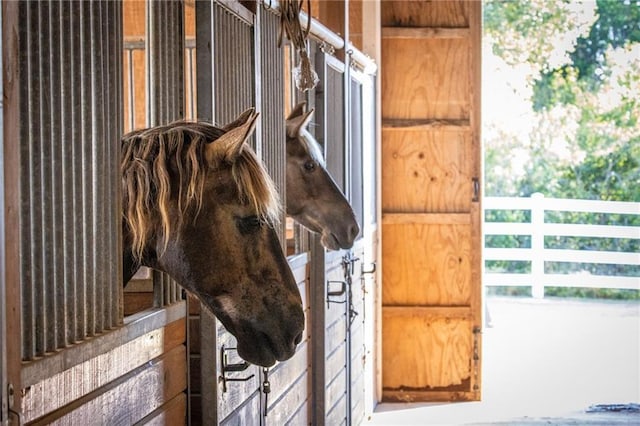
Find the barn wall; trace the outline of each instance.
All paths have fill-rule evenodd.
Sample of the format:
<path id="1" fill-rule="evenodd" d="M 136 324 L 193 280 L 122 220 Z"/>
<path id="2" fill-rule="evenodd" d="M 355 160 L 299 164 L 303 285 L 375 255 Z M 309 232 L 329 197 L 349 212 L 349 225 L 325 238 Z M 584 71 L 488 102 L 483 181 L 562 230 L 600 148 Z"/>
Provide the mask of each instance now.
<path id="1" fill-rule="evenodd" d="M 344 266 L 343 252 L 326 256 L 316 239 L 310 251 L 289 259 L 304 300 L 308 334 L 292 359 L 266 372 L 254 367 L 236 376 L 256 375 L 243 385 L 229 382 L 229 389 L 244 388 L 246 396 L 234 396 L 236 391 L 223 392 L 220 383 L 221 346 L 234 347 L 233 338 L 209 318 L 202 321 L 197 304 L 191 302 L 189 323 L 185 319 L 186 304 L 179 288 L 165 276 L 154 274 L 146 276 L 156 281 L 154 301 L 148 298 L 150 279 L 127 286 L 127 317 L 123 317 L 119 247 L 104 248 L 117 267 L 111 289 L 119 298 L 116 308 L 105 302 L 106 297 L 95 297 L 103 314 L 92 327 L 98 335 L 85 338 L 78 344 L 24 365 L 16 382 L 25 399 L 20 403 L 25 419 L 35 424 L 80 422 L 90 416 L 104 423 L 182 423 L 188 408 L 205 423 L 253 423 L 266 412 L 265 424 L 314 422 L 313 384 L 319 378 L 310 365 L 314 353 L 321 353 L 323 374 L 332 378 L 331 384 L 320 392 L 328 410 L 317 418 L 357 420 L 362 418 L 363 375 L 360 360 L 366 351 L 361 342 L 365 325 L 361 268 Z M 98 18 L 86 31 L 97 31 L 92 39 L 101 45 L 91 50 L 75 44 L 72 51 L 93 67 L 102 63 L 106 68 L 91 83 L 102 83 L 101 98 L 90 91 L 79 102 L 86 121 L 98 120 L 107 140 L 118 141 L 123 129 L 112 130 L 110 126 L 121 126 L 125 111 L 125 127 L 139 127 L 167 122 L 198 110 L 203 117 L 223 124 L 247 107 L 257 105 L 262 114 L 255 145 L 284 195 L 284 129 L 284 87 L 271 84 L 283 71 L 282 49 L 274 48 L 278 17 L 262 9 L 250 13 L 235 2 L 220 1 L 210 12 L 216 23 L 213 50 L 231 63 L 210 62 L 209 70 L 215 70 L 209 82 L 198 78 L 199 96 L 185 99 L 182 92 L 190 83 L 181 64 L 195 53 L 183 42 L 181 25 L 171 26 L 173 33 L 163 33 L 167 22 L 181 22 L 182 2 L 157 2 L 145 13 L 142 2 L 124 2 L 124 18 L 143 19 L 135 31 L 124 34 L 130 48 L 120 53 L 121 41 L 109 41 L 114 32 L 122 38 L 119 3 L 103 2 L 88 4 L 19 3 L 16 16 L 22 19 L 37 9 L 38 25 L 49 24 L 49 30 L 66 28 L 64 19 L 76 19 L 64 11 L 73 7 L 88 7 Z M 321 102 L 326 111 L 318 121 L 327 129 L 327 161 L 345 192 L 352 194 L 361 221 L 366 216 L 364 206 L 370 198 L 358 198 L 362 180 L 351 178 L 350 169 L 362 167 L 356 161 L 362 150 L 349 157 L 351 140 L 363 139 L 356 125 L 349 134 L 347 110 L 358 110 L 358 102 L 347 105 L 347 92 L 358 92 L 358 85 L 345 84 L 344 65 L 337 65 L 337 73 L 331 70 L 324 87 L 331 96 Z M 78 203 L 101 209 L 98 213 L 82 210 L 76 217 L 88 214 L 94 229 L 108 223 L 117 236 L 120 228 L 118 197 L 106 190 L 91 193 L 112 203 L 99 203 L 81 198 Z M 311 284 L 320 288 L 318 307 L 327 308 L 328 327 L 343 330 L 345 342 L 336 341 L 333 334 L 325 334 L 323 323 L 317 340 L 310 322 Z M 353 285 L 344 295 L 350 302 L 338 306 L 326 305 L 327 278 L 346 279 L 345 269 Z M 45 73 L 44 84 L 59 71 L 64 81 L 47 89 L 51 99 L 73 103 L 55 89 L 82 75 L 68 73 L 62 62 L 53 62 L 55 70 Z M 101 150 L 117 165 L 119 154 L 97 144 L 99 132 L 95 129 L 82 146 L 91 150 L 93 161 Z M 117 173 L 101 175 L 103 164 L 91 164 L 95 168 L 82 184 L 97 188 L 101 185 L 88 178 L 97 175 L 117 189 Z M 16 151 L 11 158 L 28 161 L 28 168 L 43 167 L 55 178 L 55 158 L 47 165 Z M 42 257 L 44 266 L 35 265 L 41 277 L 49 269 L 56 275 L 58 256 Z M 44 26 L 18 39 L 19 44 L 31 42 L 34 32 L 38 42 L 48 37 Z M 57 38 L 79 43 L 73 34 L 62 34 L 46 40 L 50 56 Z M 368 249 L 361 238 L 351 255 L 362 259 Z M 48 243 L 46 231 L 42 237 L 29 235 L 41 252 Z M 19 322 L 37 322 L 29 313 L 33 308 L 29 305 Z M 273 392 L 266 396 L 261 385 L 268 376 Z M 23 264 L 17 272 L 32 279 L 32 271 Z M 55 343 L 37 343 L 57 345 L 65 339 L 55 326 Z M 15 187 L 25 168 L 19 167 L 13 175 Z M 54 224 L 59 212 L 48 207 L 51 220 Z M 82 273 L 107 280 L 83 266 Z M 245 48 L 228 50 L 231 43 L 241 42 Z M 19 198 L 15 205 L 34 215 Z M 36 343 L 30 343 L 26 351 L 35 356 Z M 251 28 L 255 18 L 260 22 L 260 33 Z M 17 194 L 31 200 L 31 189 Z M 80 244 L 102 245 L 102 238 Z M 29 111 L 19 103 L 15 115 Z M 351 324 L 350 310 L 361 312 Z M 82 84 L 71 85 L 68 90 L 83 90 Z M 190 380 L 191 399 L 184 393 Z M 77 173 L 74 166 L 60 173 Z M 191 352 L 191 375 L 186 359 Z M 51 153 L 62 151 L 62 146 L 57 144 Z M 196 60 L 199 71 L 202 67 L 200 55 Z M 51 19 L 42 19 L 45 8 Z M 14 129 L 19 134 L 31 127 Z M 21 216 L 14 213 L 7 223 Z M 84 281 L 74 285 L 83 290 Z M 62 385 L 65 392 L 53 392 Z M 37 69 L 48 65 L 40 61 Z M 37 158 L 48 159 L 46 152 Z M 78 268 L 71 259 L 63 259 Z"/>
<path id="2" fill-rule="evenodd" d="M 119 147 L 123 119 L 122 14 L 121 3 L 108 1 L 66 3 L 52 2 L 3 2 L 3 60 L 10 57 L 13 67 L 4 75 L 10 77 L 4 105 L 12 125 L 3 128 L 3 152 L 12 158 L 12 166 L 4 168 L 9 205 L 2 211 L 16 227 L 11 237 L 16 263 L 3 277 L 12 280 L 6 291 L 16 309 L 12 309 L 10 326 L 16 331 L 6 345 L 12 371 L 8 381 L 15 387 L 13 410 L 21 412 L 22 420 L 36 424 L 78 422 L 90 415 L 104 423 L 132 422 L 166 416 L 184 418 L 186 376 L 184 304 L 176 287 L 165 286 L 157 298 L 159 305 L 171 305 L 124 319 L 122 300 L 122 267 Z M 180 19 L 180 2 L 162 6 L 174 9 L 164 14 L 165 18 Z M 170 91 L 164 98 L 182 104 L 178 92 Z M 162 113 L 183 109 L 162 101 L 155 104 L 167 106 Z M 164 80 L 165 87 L 172 85 L 174 81 Z M 167 59 L 164 70 L 171 68 Z"/>

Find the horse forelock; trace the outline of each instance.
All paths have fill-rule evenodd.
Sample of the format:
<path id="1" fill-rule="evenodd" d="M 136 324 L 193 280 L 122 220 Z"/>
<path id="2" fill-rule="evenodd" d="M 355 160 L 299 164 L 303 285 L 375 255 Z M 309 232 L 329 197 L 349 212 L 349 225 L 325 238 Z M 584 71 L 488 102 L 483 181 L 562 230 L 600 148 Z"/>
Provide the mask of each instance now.
<path id="1" fill-rule="evenodd" d="M 123 137 L 121 165 L 123 197 L 123 218 L 131 233 L 132 254 L 139 262 L 142 258 L 145 246 L 152 235 L 157 234 L 166 250 L 171 229 L 171 220 L 169 210 L 171 195 L 177 193 L 177 206 L 180 213 L 179 221 L 196 218 L 200 211 L 205 180 L 210 169 L 206 161 L 205 150 L 206 144 L 219 138 L 225 131 L 206 123 L 176 122 L 171 124 L 132 132 Z M 254 206 L 257 215 L 263 220 L 272 223 L 277 221 L 279 210 L 279 199 L 273 183 L 253 151 L 249 149 L 243 149 L 239 157 L 232 165 L 231 172 L 242 201 Z M 177 182 L 173 182 L 170 171 L 172 163 L 177 171 Z M 154 211 L 159 213 L 159 230 L 158 223 Z"/>
<path id="2" fill-rule="evenodd" d="M 304 147 L 313 160 L 324 166 L 325 166 L 325 161 L 321 146 L 319 144 L 310 132 L 306 129 L 301 129 L 298 139 Z"/>

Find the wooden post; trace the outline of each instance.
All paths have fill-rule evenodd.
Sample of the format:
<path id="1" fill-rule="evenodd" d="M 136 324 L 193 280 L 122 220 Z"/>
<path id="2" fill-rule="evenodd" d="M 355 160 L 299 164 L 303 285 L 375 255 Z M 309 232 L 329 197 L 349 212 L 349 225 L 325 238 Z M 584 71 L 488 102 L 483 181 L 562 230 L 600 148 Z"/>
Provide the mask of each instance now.
<path id="1" fill-rule="evenodd" d="M 3 361 L 1 386 L 3 422 L 8 418 L 8 424 L 17 424 L 19 420 L 15 414 L 20 411 L 21 403 L 21 315 L 20 260 L 20 226 L 19 222 L 20 202 L 20 153 L 19 144 L 15 141 L 20 141 L 20 124 L 22 120 L 20 112 L 20 91 L 21 75 L 20 40 L 23 35 L 19 29 L 23 16 L 20 12 L 24 5 L 18 2 L 2 2 L 2 44 L 3 59 L 2 63 L 3 81 L 3 126 L 1 164 L 0 171 L 3 175 L 3 190 L 0 215 L 4 235 L 0 237 L 0 255 L 5 263 L 0 268 L 0 284 L 3 288 L 2 302 L 7 310 L 2 312 L 3 317 L 0 321 L 8 332 L 2 336 L 2 353 L 0 357 Z M 13 395 L 7 395 L 10 385 L 12 389 Z"/>
<path id="2" fill-rule="evenodd" d="M 532 288 L 532 296 L 535 298 L 543 298 L 544 296 L 544 232 L 544 195 L 540 193 L 535 193 L 530 196 L 532 201 L 531 208 L 531 222 L 532 226 L 531 243 L 531 272 L 533 281 Z"/>

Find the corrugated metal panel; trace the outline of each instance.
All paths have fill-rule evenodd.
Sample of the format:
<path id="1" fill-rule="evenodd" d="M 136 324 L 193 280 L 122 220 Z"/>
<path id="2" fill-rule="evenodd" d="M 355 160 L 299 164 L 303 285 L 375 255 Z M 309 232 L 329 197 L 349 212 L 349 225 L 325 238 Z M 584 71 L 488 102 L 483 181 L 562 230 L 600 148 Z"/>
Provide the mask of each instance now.
<path id="1" fill-rule="evenodd" d="M 182 1 L 153 1 L 147 3 L 147 44 L 146 48 L 148 68 L 148 93 L 149 105 L 147 109 L 148 113 L 148 126 L 154 126 L 164 124 L 183 118 L 185 101 L 184 92 L 184 10 Z M 154 271 L 153 275 L 154 283 L 154 305 L 159 306 L 166 306 L 182 299 L 181 291 L 177 283 L 164 274 Z"/>
<path id="2" fill-rule="evenodd" d="M 317 120 L 324 116 L 324 133 L 320 132 L 316 137 L 324 146 L 327 169 L 341 190 L 346 194 L 345 157 L 344 106 L 344 88 L 343 65 L 333 57 L 319 50 L 315 58 L 321 82 L 322 89 L 316 91 L 316 105 L 318 112 Z"/>
<path id="3" fill-rule="evenodd" d="M 89 3 L 25 2 L 19 6 L 23 24 L 19 35 L 21 48 L 21 117 L 21 220 L 22 356 L 29 360 L 119 325 L 122 319 L 119 176 L 119 136 L 121 132 L 121 12 L 119 3 L 106 1 Z"/>
<path id="4" fill-rule="evenodd" d="M 262 159 L 278 189 L 282 202 L 286 200 L 286 136 L 284 110 L 284 97 L 285 89 L 283 48 L 278 48 L 279 16 L 269 12 L 263 12 L 260 16 L 260 67 L 262 135 Z M 286 245 L 286 222 L 283 215 L 277 232 L 284 249 Z"/>
<path id="5" fill-rule="evenodd" d="M 255 99 L 254 36 L 252 26 L 219 4 L 214 3 L 213 24 L 215 29 L 215 36 L 212 41 L 215 58 L 221 58 L 214 62 L 214 121 L 221 125 L 231 122 L 240 113 L 250 107 L 255 106 Z"/>

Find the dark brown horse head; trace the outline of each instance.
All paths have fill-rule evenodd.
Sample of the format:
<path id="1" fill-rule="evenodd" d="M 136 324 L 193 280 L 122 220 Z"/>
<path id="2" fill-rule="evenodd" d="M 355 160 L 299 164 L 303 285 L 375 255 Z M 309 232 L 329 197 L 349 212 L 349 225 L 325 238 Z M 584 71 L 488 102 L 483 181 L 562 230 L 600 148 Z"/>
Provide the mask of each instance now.
<path id="1" fill-rule="evenodd" d="M 274 185 L 246 140 L 253 132 L 257 115 L 252 109 L 242 114 L 237 120 L 221 129 L 205 123 L 180 122 L 130 133 L 122 140 L 123 236 L 125 251 L 125 266 L 132 262 L 132 270 L 125 270 L 125 283 L 140 264 L 166 272 L 181 285 L 196 295 L 237 339 L 239 356 L 252 363 L 266 367 L 291 357 L 301 339 L 304 325 L 301 297 L 272 225 L 277 220 L 279 204 Z"/>
<path id="2" fill-rule="evenodd" d="M 321 148 L 306 128 L 311 119 L 314 109 L 304 113 L 304 102 L 294 108 L 286 121 L 287 137 L 287 182 L 286 211 L 289 216 L 313 232 L 321 234 L 321 241 L 324 247 L 333 250 L 351 248 L 359 232 L 359 227 L 352 209 L 348 202 L 326 169 Z"/>

